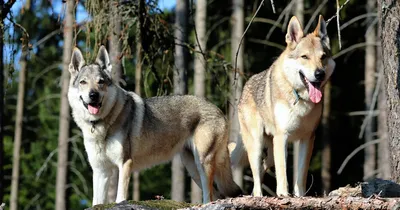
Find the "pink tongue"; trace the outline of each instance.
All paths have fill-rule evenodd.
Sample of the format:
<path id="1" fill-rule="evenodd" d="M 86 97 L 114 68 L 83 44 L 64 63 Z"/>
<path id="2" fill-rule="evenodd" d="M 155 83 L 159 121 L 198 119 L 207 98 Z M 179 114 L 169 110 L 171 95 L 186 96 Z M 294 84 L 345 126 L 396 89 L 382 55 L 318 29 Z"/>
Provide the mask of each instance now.
<path id="1" fill-rule="evenodd" d="M 88 105 L 88 109 L 90 114 L 94 114 L 94 115 L 98 113 L 99 111 L 99 107 L 94 107 L 90 105 Z"/>
<path id="2" fill-rule="evenodd" d="M 310 100 L 314 103 L 318 103 L 320 102 L 322 98 L 322 94 L 320 90 L 319 89 L 314 87 L 307 79 L 306 82 L 308 83 L 309 91 L 308 89 Z"/>

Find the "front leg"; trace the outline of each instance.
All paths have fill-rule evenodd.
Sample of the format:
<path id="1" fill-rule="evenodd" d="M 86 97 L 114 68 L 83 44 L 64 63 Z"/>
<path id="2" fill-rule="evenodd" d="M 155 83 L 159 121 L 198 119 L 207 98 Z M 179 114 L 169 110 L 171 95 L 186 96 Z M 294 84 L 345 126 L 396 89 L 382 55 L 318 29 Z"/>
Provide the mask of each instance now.
<path id="1" fill-rule="evenodd" d="M 129 182 L 131 173 L 132 173 L 133 167 L 133 163 L 132 159 L 129 159 L 125 161 L 124 162 L 121 166 L 118 166 L 119 170 L 118 187 L 117 197 L 116 202 L 117 203 L 121 202 L 127 199 L 128 195 Z"/>
<path id="2" fill-rule="evenodd" d="M 286 170 L 287 138 L 288 139 L 287 135 L 281 134 L 279 135 L 274 136 L 273 143 L 273 151 L 275 167 L 277 184 L 277 188 L 276 192 L 278 196 L 287 196 L 289 195 L 288 190 L 287 175 Z"/>
<path id="3" fill-rule="evenodd" d="M 93 168 L 93 201 L 92 206 L 99 204 L 104 204 L 106 203 L 108 188 L 111 175 L 111 170 L 107 170 L 106 168 Z"/>
<path id="4" fill-rule="evenodd" d="M 304 140 L 300 140 L 299 144 L 299 148 L 298 167 L 297 174 L 295 174 L 296 178 L 295 184 L 294 187 L 294 194 L 299 197 L 305 195 L 306 186 L 307 174 L 312 153 L 313 149 L 314 142 L 315 136 L 313 135 L 310 139 Z"/>

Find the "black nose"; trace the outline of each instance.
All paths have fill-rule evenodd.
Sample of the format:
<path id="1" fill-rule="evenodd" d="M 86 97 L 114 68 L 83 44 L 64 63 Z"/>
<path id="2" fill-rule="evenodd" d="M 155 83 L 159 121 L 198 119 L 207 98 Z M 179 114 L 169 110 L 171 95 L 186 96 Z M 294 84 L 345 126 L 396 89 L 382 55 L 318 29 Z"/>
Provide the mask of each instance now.
<path id="1" fill-rule="evenodd" d="M 99 98 L 99 93 L 94 91 L 91 91 L 89 94 L 89 98 L 94 101 L 97 101 Z"/>
<path id="2" fill-rule="evenodd" d="M 316 79 L 320 81 L 324 80 L 325 76 L 325 71 L 323 70 L 317 69 L 319 70 L 316 70 L 314 74 Z"/>

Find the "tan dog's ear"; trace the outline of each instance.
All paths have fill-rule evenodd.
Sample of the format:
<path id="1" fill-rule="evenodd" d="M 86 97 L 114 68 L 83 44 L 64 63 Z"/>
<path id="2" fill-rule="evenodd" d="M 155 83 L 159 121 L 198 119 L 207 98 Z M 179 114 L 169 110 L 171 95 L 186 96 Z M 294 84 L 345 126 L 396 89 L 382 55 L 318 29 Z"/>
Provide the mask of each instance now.
<path id="1" fill-rule="evenodd" d="M 75 47 L 72 53 L 70 65 L 69 63 L 69 70 L 72 76 L 73 76 L 78 72 L 79 72 L 82 67 L 85 63 L 85 61 L 81 52 L 78 48 Z"/>
<path id="2" fill-rule="evenodd" d="M 329 38 L 327 34 L 326 23 L 322 15 L 320 15 L 319 18 L 318 24 L 313 32 L 314 35 L 321 38 L 322 42 L 328 47 L 330 47 L 330 43 Z"/>
<path id="3" fill-rule="evenodd" d="M 290 21 L 288 25 L 286 37 L 286 42 L 288 46 L 296 46 L 304 35 L 301 24 L 295 16 L 293 16 Z"/>

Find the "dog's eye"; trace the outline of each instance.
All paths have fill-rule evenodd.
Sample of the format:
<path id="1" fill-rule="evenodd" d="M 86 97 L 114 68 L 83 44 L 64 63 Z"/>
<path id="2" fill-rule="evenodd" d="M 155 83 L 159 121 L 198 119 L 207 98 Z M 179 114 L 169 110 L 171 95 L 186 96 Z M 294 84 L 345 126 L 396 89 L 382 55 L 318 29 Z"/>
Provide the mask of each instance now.
<path id="1" fill-rule="evenodd" d="M 306 55 L 302 55 L 301 58 L 308 60 L 310 58 Z"/>
<path id="2" fill-rule="evenodd" d="M 86 85 L 88 83 L 84 80 L 83 80 L 81 81 L 80 82 L 81 85 Z"/>
<path id="3" fill-rule="evenodd" d="M 321 60 L 325 60 L 326 58 L 326 54 L 325 53 L 321 56 Z"/>
<path id="4" fill-rule="evenodd" d="M 104 79 L 100 79 L 98 82 L 98 84 L 102 85 L 103 84 L 105 83 Z"/>

